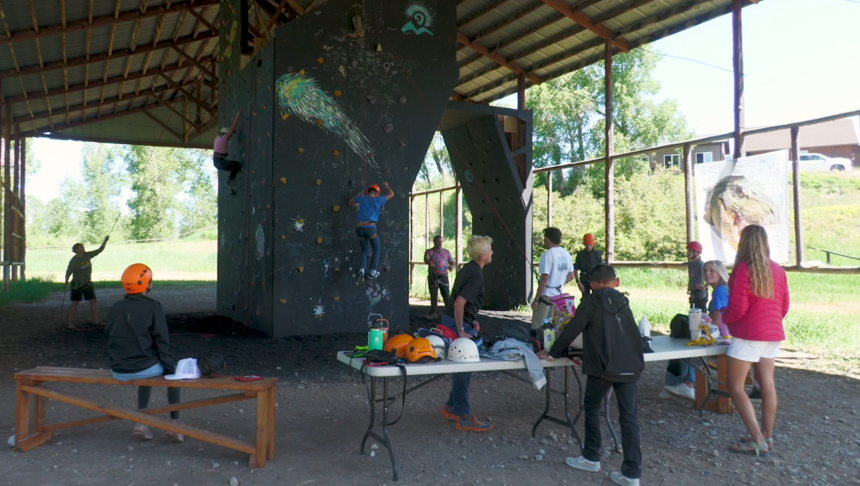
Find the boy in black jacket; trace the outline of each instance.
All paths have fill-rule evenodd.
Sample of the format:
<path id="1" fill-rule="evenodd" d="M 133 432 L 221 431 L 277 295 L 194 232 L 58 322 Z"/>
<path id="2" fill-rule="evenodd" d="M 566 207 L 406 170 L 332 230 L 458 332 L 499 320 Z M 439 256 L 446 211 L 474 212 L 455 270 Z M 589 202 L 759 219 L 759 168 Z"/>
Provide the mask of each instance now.
<path id="1" fill-rule="evenodd" d="M 644 367 L 643 347 L 641 337 L 626 297 L 616 290 L 620 282 L 611 266 L 599 263 L 591 273 L 591 286 L 594 293 L 584 297 L 571 323 L 567 325 L 550 350 L 537 353 L 543 360 L 562 357 L 567 348 L 580 333 L 584 334 L 582 368 L 587 380 L 584 402 L 585 426 L 585 436 L 583 454 L 576 458 L 568 457 L 565 462 L 573 468 L 593 472 L 600 472 L 601 437 L 600 432 L 600 412 L 602 400 L 614 388 L 617 399 L 622 432 L 623 460 L 621 472 L 612 472 L 610 477 L 615 483 L 627 486 L 638 486 L 641 473 L 640 433 L 637 415 L 637 382 Z"/>
<path id="2" fill-rule="evenodd" d="M 150 378 L 175 373 L 176 363 L 169 350 L 169 333 L 163 308 L 159 302 L 146 296 L 151 289 L 153 275 L 151 269 L 143 264 L 133 264 L 124 271 L 121 282 L 126 294 L 125 299 L 117 302 L 112 306 L 107 319 L 108 349 L 113 377 L 118 380 L 125 381 Z M 151 386 L 138 386 L 138 409 L 146 409 L 151 395 Z M 154 437 L 145 424 L 136 424 L 133 431 L 133 437 L 139 440 L 149 440 Z M 180 403 L 180 388 L 167 387 L 168 404 Z M 173 432 L 165 432 L 166 437 L 174 442 L 184 442 L 184 436 Z M 171 419 L 178 419 L 179 411 L 171 412 Z"/>

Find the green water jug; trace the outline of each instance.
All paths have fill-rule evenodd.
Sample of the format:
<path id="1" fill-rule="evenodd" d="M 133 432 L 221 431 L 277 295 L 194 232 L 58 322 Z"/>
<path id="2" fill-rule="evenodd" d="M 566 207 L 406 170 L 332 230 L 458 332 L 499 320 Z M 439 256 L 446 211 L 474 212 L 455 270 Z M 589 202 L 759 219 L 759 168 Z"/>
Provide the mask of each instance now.
<path id="1" fill-rule="evenodd" d="M 368 345 L 370 350 L 382 350 L 384 343 L 384 332 L 381 322 L 374 322 L 371 327 L 368 334 Z"/>

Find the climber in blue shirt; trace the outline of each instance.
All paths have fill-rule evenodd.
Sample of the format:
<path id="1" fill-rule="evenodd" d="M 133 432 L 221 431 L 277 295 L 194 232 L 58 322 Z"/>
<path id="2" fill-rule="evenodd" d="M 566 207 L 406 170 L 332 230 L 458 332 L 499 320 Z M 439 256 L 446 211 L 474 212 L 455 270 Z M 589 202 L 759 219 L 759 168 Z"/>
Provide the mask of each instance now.
<path id="1" fill-rule="evenodd" d="M 382 183 L 387 192 L 386 196 L 381 196 L 380 188 L 377 184 L 373 184 L 360 194 L 350 199 L 349 203 L 353 206 L 358 205 L 358 214 L 356 226 L 356 234 L 361 245 L 360 266 L 358 274 L 360 278 L 365 277 L 368 253 L 372 248 L 372 261 L 368 277 L 375 278 L 379 276 L 378 267 L 381 251 L 381 245 L 376 226 L 378 222 L 380 209 L 389 200 L 395 196 L 387 182 Z"/>

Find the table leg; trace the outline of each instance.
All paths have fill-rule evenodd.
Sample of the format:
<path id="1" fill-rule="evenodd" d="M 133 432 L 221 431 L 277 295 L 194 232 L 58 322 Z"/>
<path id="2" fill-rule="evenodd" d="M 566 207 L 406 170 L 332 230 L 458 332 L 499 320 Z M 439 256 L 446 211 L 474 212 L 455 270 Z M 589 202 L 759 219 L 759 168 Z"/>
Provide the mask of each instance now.
<path id="1" fill-rule="evenodd" d="M 612 393 L 612 387 L 607 392 L 604 401 L 604 406 L 601 414 L 604 418 L 606 422 L 608 428 L 613 439 L 615 448 L 614 447 L 615 452 L 620 454 L 622 452 L 619 444 L 619 440 L 616 432 L 612 423 L 610 419 L 609 406 L 610 401 Z"/>
<path id="2" fill-rule="evenodd" d="M 717 357 L 717 388 L 713 387 L 711 372 L 706 360 L 700 357 L 701 367 L 697 367 L 696 396 L 695 407 L 702 417 L 704 409 L 705 410 L 721 414 L 729 414 L 733 413 L 733 406 L 730 399 L 730 395 L 727 390 L 727 382 L 728 356 L 722 355 Z M 716 401 L 712 401 L 713 396 L 717 397 Z"/>
<path id="3" fill-rule="evenodd" d="M 376 378 L 372 377 L 370 379 L 370 422 L 367 429 L 365 434 L 361 442 L 360 450 L 360 454 L 364 454 L 366 442 L 368 438 L 371 434 L 375 423 L 375 416 L 376 394 Z"/>
<path id="4" fill-rule="evenodd" d="M 549 417 L 549 413 L 551 402 L 551 382 L 551 368 L 545 368 L 545 375 L 546 379 L 545 390 L 545 406 L 544 410 L 542 414 L 533 426 L 532 431 L 532 438 L 535 438 L 537 428 L 543 420 Z"/>
<path id="5" fill-rule="evenodd" d="M 390 401 L 388 400 L 389 392 L 389 378 L 385 377 L 383 380 L 383 395 L 385 399 L 383 403 L 383 422 L 382 420 L 384 444 L 388 451 L 393 471 L 393 481 L 398 481 L 398 470 L 397 465 L 389 435 L 388 426 L 388 414 Z"/>

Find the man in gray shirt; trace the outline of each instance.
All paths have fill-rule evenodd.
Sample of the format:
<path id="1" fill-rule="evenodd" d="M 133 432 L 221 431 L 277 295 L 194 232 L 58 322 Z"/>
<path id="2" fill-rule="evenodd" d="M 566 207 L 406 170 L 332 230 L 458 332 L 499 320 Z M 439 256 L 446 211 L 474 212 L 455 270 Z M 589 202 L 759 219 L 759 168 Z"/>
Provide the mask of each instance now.
<path id="1" fill-rule="evenodd" d="M 707 288 L 704 281 L 703 270 L 704 263 L 701 257 L 703 247 L 698 241 L 692 241 L 687 246 L 689 283 L 688 283 L 689 301 L 691 305 L 705 312 L 707 308 L 708 296 Z"/>
<path id="2" fill-rule="evenodd" d="M 66 271 L 64 288 L 68 283 L 71 275 L 71 303 L 67 317 L 66 329 L 72 330 L 76 329 L 73 323 L 73 318 L 81 300 L 89 300 L 94 324 L 98 325 L 100 321 L 97 301 L 93 284 L 91 280 L 92 274 L 92 259 L 104 250 L 110 236 L 107 236 L 100 247 L 96 250 L 87 253 L 82 243 L 77 243 L 71 248 L 75 255 L 70 261 Z"/>

